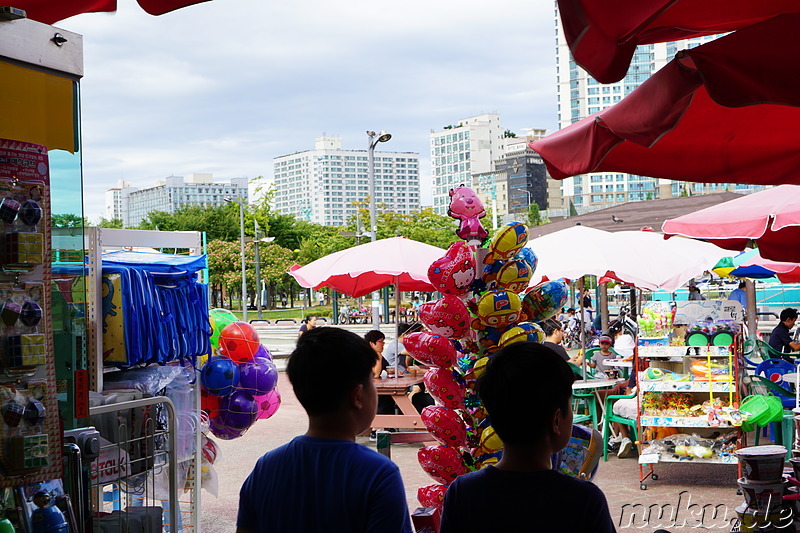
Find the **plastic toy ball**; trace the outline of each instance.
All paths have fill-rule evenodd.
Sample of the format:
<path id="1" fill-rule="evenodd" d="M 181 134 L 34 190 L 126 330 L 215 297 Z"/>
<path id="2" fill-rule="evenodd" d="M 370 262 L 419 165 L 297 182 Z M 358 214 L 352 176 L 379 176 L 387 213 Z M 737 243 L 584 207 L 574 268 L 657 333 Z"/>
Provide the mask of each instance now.
<path id="1" fill-rule="evenodd" d="M 212 433 L 217 437 L 224 440 L 231 440 L 242 436 L 246 433 L 247 429 L 237 430 L 227 427 L 218 417 L 210 420 L 209 427 Z"/>
<path id="2" fill-rule="evenodd" d="M 203 367 L 201 374 L 201 384 L 210 394 L 218 396 L 226 396 L 231 393 L 239 382 L 240 374 L 238 366 L 231 360 L 224 357 L 215 356 L 211 358 Z"/>
<path id="3" fill-rule="evenodd" d="M 247 361 L 239 364 L 240 374 L 240 379 L 238 389 L 256 396 L 264 395 L 271 391 L 276 387 L 278 378 L 278 372 L 276 366 L 272 361 L 265 358 L 255 358 L 251 361 Z"/>
<path id="4" fill-rule="evenodd" d="M 219 340 L 219 349 L 221 354 L 237 362 L 249 361 L 254 357 L 261 345 L 258 334 L 253 326 L 245 322 L 238 321 L 227 325 L 221 332 Z"/>
<path id="5" fill-rule="evenodd" d="M 260 358 L 264 358 L 270 361 L 274 360 L 271 354 L 271 353 L 265 346 L 261 345 L 256 352 L 254 356 L 254 359 Z"/>
<path id="6" fill-rule="evenodd" d="M 267 419 L 274 415 L 280 406 L 281 402 L 281 398 L 277 388 L 262 396 L 258 396 L 254 398 L 259 404 L 259 409 L 258 419 Z"/>
<path id="7" fill-rule="evenodd" d="M 212 346 L 216 351 L 218 348 L 218 343 L 221 331 L 229 324 L 237 321 L 237 317 L 230 311 L 225 309 L 217 308 L 209 311 L 209 319 L 212 330 L 212 334 L 210 340 Z"/>
<path id="8" fill-rule="evenodd" d="M 221 399 L 218 418 L 225 426 L 234 430 L 246 430 L 256 421 L 259 409 L 259 405 L 249 393 L 237 390 Z"/>
<path id="9" fill-rule="evenodd" d="M 206 412 L 209 419 L 215 418 L 219 413 L 220 397 L 209 393 L 207 389 L 201 386 L 201 409 Z"/>

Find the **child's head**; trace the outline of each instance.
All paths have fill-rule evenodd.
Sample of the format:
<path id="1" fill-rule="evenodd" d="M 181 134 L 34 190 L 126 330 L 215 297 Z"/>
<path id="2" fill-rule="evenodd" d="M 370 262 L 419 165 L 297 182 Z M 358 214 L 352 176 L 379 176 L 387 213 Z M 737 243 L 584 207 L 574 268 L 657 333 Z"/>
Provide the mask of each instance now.
<path id="1" fill-rule="evenodd" d="M 557 338 L 560 334 L 563 338 L 563 327 L 560 321 L 554 318 L 550 318 L 540 323 L 547 338 Z M 561 338 L 557 340 L 560 342 Z"/>
<path id="2" fill-rule="evenodd" d="M 312 329 L 301 336 L 287 363 L 287 374 L 299 401 L 310 416 L 330 414 L 343 408 L 349 396 L 358 385 L 371 385 L 373 377 L 372 369 L 377 359 L 377 355 L 367 342 L 356 334 L 346 330 L 334 327 Z"/>
<path id="3" fill-rule="evenodd" d="M 612 338 L 608 335 L 601 335 L 598 339 L 599 347 L 604 351 L 608 351 L 612 347 L 613 343 Z"/>
<path id="4" fill-rule="evenodd" d="M 385 340 L 385 335 L 381 331 L 377 330 L 370 330 L 365 334 L 364 338 L 369 344 L 372 348 L 377 354 L 382 354 L 384 348 Z"/>
<path id="5" fill-rule="evenodd" d="M 477 383 L 478 393 L 489 416 L 496 433 L 505 444 L 529 446 L 539 445 L 552 439 L 555 433 L 554 423 L 559 425 L 560 433 L 553 450 L 548 453 L 560 450 L 568 441 L 572 423 L 571 398 L 574 375 L 566 361 L 552 350 L 538 343 L 530 342 L 520 342 L 505 347 L 494 355 Z M 538 380 L 532 387 L 533 376 L 547 376 L 547 379 Z"/>

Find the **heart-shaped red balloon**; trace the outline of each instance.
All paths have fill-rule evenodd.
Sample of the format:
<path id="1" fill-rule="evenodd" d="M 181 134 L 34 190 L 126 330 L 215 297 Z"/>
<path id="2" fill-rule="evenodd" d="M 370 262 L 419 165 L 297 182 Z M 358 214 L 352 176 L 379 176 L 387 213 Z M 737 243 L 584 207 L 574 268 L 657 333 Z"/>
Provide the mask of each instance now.
<path id="1" fill-rule="evenodd" d="M 442 406 L 453 409 L 464 408 L 465 383 L 456 381 L 453 371 L 450 369 L 436 367 L 428 369 L 424 377 L 424 382 L 428 391 Z"/>
<path id="2" fill-rule="evenodd" d="M 439 406 L 426 406 L 421 413 L 421 418 L 427 429 L 438 442 L 443 445 L 457 448 L 466 445 L 466 426 L 464 422 L 456 411 L 452 409 Z"/>
<path id="3" fill-rule="evenodd" d="M 461 295 L 468 291 L 476 276 L 476 262 L 473 253 L 464 241 L 457 241 L 450 246 L 444 256 L 434 261 L 428 269 L 428 277 L 431 283 L 439 292 L 449 295 Z"/>
<path id="4" fill-rule="evenodd" d="M 445 485 L 448 485 L 459 476 L 469 471 L 457 449 L 444 446 L 427 446 L 422 448 L 418 452 L 418 460 L 423 470 L 436 481 Z"/>
<path id="5" fill-rule="evenodd" d="M 436 508 L 441 509 L 443 504 L 445 494 L 447 487 L 439 483 L 421 487 L 418 489 L 417 496 L 418 500 L 423 507 L 428 508 Z"/>
<path id="6" fill-rule="evenodd" d="M 423 363 L 435 366 L 444 367 L 450 367 L 455 364 L 457 356 L 457 352 L 452 342 L 447 338 L 437 334 L 433 334 L 425 332 L 418 332 L 407 335 L 403 342 L 407 352 L 417 360 Z"/>
<path id="7" fill-rule="evenodd" d="M 423 304 L 419 306 L 419 315 L 420 319 L 433 333 L 441 335 L 448 338 L 457 339 L 463 337 L 470 328 L 470 316 L 466 306 L 458 297 L 448 295 L 436 301 Z"/>

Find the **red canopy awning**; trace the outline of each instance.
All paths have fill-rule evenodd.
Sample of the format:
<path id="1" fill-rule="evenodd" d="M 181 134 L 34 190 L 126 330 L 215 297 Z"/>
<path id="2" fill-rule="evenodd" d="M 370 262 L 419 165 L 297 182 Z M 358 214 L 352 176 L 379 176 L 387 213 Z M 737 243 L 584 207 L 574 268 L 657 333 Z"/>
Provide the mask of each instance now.
<path id="1" fill-rule="evenodd" d="M 590 172 L 623 172 L 652 177 L 701 182 L 728 182 L 762 184 L 800 183 L 800 149 L 800 69 L 794 68 L 800 56 L 800 40 L 795 33 L 800 26 L 800 14 L 777 17 L 684 52 L 647 80 L 619 103 L 567 127 L 541 140 L 530 143 L 530 147 L 542 156 L 552 177 L 558 179 Z"/>
<path id="2" fill-rule="evenodd" d="M 25 10 L 28 18 L 47 24 L 51 24 L 78 14 L 93 12 L 112 12 L 117 10 L 117 0 L 13 0 L 8 4 L 17 8 Z M 148 13 L 152 15 L 161 15 L 185 7 L 209 0 L 137 0 L 140 6 Z"/>
<path id="3" fill-rule="evenodd" d="M 618 0 L 558 0 L 564 35 L 576 62 L 602 83 L 611 83 L 621 80 L 626 74 L 636 45 L 679 40 L 705 35 L 724 33 L 740 29 L 781 14 L 800 12 L 800 3 L 795 0 Z"/>

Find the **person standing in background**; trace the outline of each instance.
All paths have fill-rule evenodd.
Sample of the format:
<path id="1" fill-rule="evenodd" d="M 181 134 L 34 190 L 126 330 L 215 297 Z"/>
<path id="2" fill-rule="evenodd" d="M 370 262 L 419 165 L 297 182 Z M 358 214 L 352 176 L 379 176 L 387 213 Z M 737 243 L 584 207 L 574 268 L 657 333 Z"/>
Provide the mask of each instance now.
<path id="1" fill-rule="evenodd" d="M 738 301 L 742 306 L 743 310 L 746 310 L 747 304 L 747 298 L 745 289 L 746 287 L 746 281 L 740 281 L 738 288 L 733 290 L 728 296 L 728 300 Z"/>

